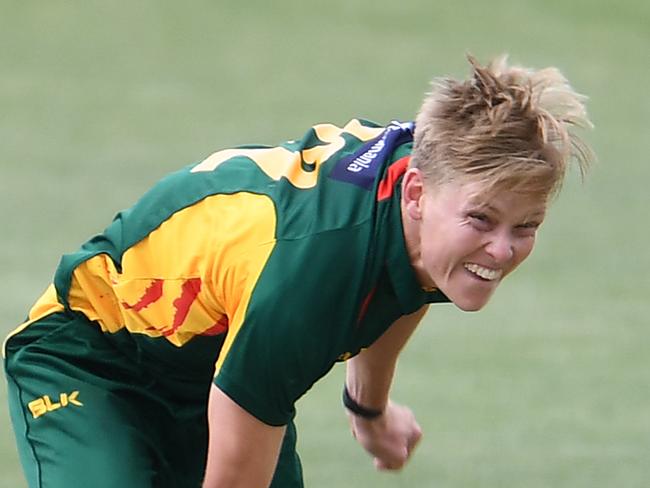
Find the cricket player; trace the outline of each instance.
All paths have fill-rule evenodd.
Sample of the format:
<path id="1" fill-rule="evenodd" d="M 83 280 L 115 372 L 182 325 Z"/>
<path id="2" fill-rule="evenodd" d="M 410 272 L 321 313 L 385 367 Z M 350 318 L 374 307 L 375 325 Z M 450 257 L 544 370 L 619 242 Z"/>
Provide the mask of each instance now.
<path id="1" fill-rule="evenodd" d="M 340 125 L 317 124 L 297 139 L 274 146 L 249 146 L 219 151 L 164 178 L 104 230 L 61 259 L 52 283 L 30 311 L 27 321 L 8 336 L 3 348 L 11 415 L 23 467 L 30 487 L 303 487 L 294 422 L 296 401 L 337 362 L 346 361 L 347 371 L 342 397 L 354 437 L 371 454 L 377 469 L 398 470 L 406 464 L 422 434 L 412 411 L 389 400 L 396 359 L 430 305 L 449 302 L 466 311 L 481 310 L 501 282 L 532 252 L 537 232 L 571 162 L 585 169 L 591 153 L 573 128 L 589 125 L 582 99 L 557 69 L 531 70 L 509 65 L 504 57 L 482 66 L 470 56 L 471 74 L 467 80 L 437 79 L 414 122 L 393 121 L 382 126 L 359 118 Z"/>

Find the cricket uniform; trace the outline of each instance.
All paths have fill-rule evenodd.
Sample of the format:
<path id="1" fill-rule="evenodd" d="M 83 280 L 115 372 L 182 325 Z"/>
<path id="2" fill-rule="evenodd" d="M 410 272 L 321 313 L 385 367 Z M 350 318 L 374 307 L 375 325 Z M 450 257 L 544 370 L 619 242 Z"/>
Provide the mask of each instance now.
<path id="1" fill-rule="evenodd" d="M 272 487 L 302 486 L 301 466 L 295 450 L 294 403 L 338 361 L 347 359 L 373 343 L 396 319 L 419 309 L 426 303 L 449 301 L 441 292 L 427 292 L 419 286 L 407 255 L 401 223 L 399 181 L 407 166 L 412 146 L 412 125 L 394 122 L 384 128 L 355 118 L 342 128 L 328 124 L 313 126 L 302 138 L 276 147 L 250 146 L 220 151 L 161 180 L 131 208 L 118 214 L 107 229 L 61 259 L 52 284 L 30 312 L 29 320 L 6 339 L 5 353 L 12 419 L 30 486 L 199 486 L 204 467 L 207 442 L 206 405 L 211 381 L 248 412 L 269 425 L 288 425 Z"/>

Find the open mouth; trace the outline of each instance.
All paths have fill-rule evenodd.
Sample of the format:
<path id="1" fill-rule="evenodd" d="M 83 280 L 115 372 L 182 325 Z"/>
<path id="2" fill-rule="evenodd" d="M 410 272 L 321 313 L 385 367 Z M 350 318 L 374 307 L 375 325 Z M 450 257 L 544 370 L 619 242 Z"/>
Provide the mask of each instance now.
<path id="1" fill-rule="evenodd" d="M 495 269 L 489 268 L 479 265 L 475 263 L 464 263 L 464 268 L 477 277 L 484 281 L 493 281 L 499 279 L 502 275 L 503 271 L 500 269 Z"/>

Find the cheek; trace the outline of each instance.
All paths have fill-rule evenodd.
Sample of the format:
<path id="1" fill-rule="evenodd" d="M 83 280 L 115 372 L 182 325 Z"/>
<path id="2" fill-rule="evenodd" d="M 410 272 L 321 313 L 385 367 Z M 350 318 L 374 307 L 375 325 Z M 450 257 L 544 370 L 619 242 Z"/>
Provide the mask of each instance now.
<path id="1" fill-rule="evenodd" d="M 518 242 L 515 246 L 515 254 L 514 259 L 515 263 L 515 267 L 522 263 L 531 253 L 534 247 L 535 243 L 535 237 L 528 237 L 530 238 L 525 238 Z"/>
<path id="2" fill-rule="evenodd" d="M 421 256 L 422 262 L 425 267 L 429 272 L 436 267 L 436 263 L 440 260 L 440 250 L 436 246 L 434 242 L 429 241 L 425 241 L 422 245 L 421 250 Z"/>
<path id="3" fill-rule="evenodd" d="M 479 237 L 477 237 L 476 232 L 469 229 L 462 229 L 454 228 L 441 231 L 436 235 L 443 235 L 445 238 L 433 238 L 426 240 L 422 243 L 422 262 L 429 274 L 436 275 L 439 279 L 441 274 L 447 274 L 455 267 L 466 259 L 466 257 L 474 254 L 480 249 L 482 244 Z"/>

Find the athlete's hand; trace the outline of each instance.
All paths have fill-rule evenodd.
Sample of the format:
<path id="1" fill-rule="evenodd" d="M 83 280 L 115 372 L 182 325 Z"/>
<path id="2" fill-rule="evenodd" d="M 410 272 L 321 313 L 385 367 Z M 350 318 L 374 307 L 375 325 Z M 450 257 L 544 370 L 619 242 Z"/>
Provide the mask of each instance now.
<path id="1" fill-rule="evenodd" d="M 405 464 L 422 436 L 422 431 L 410 408 L 389 402 L 384 412 L 380 417 L 368 420 L 348 412 L 352 433 L 355 438 L 374 458 L 375 467 L 380 470 L 400 470 Z"/>

